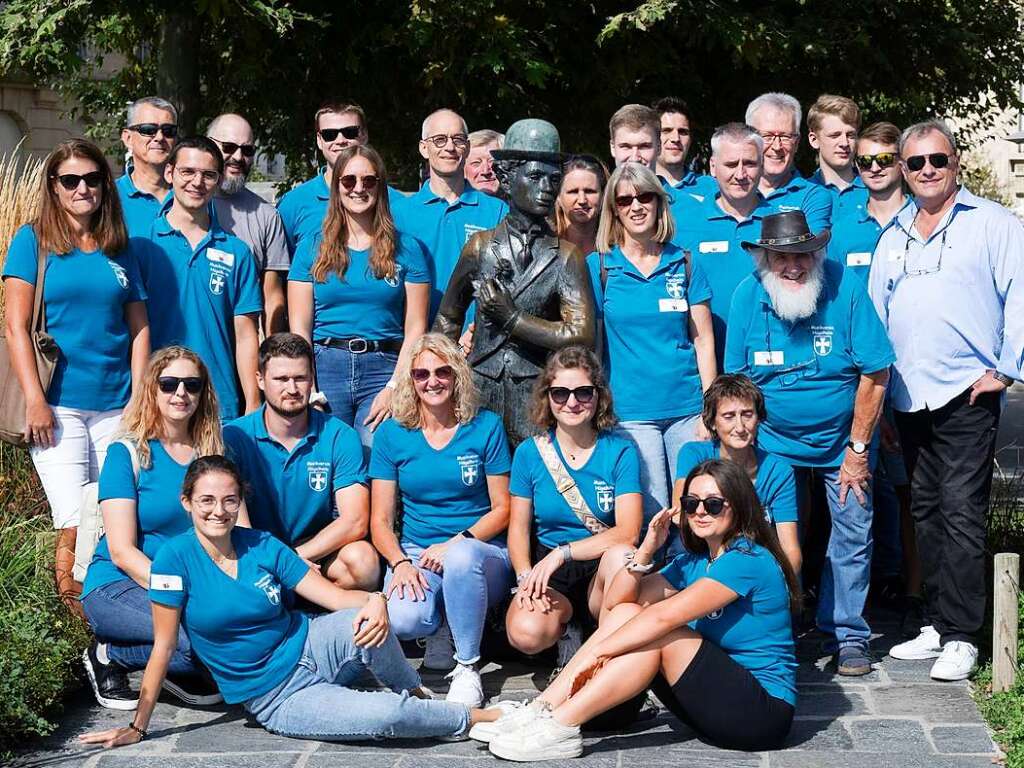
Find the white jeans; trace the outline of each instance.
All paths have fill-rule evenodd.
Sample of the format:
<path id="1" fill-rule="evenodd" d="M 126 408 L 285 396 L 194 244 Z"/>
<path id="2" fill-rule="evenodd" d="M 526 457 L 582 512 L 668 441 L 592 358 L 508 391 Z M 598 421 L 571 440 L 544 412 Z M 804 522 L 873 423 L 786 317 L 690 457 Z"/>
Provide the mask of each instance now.
<path id="1" fill-rule="evenodd" d="M 32 447 L 30 453 L 50 506 L 55 529 L 78 527 L 84 485 L 97 481 L 111 437 L 120 425 L 122 410 L 95 411 L 53 406 L 56 444 L 51 448 Z"/>

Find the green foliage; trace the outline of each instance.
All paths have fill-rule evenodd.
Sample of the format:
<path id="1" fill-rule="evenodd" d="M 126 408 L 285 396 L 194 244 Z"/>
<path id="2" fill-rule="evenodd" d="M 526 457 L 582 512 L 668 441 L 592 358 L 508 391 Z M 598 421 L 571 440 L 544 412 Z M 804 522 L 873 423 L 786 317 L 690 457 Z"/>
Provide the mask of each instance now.
<path id="1" fill-rule="evenodd" d="M 961 176 L 964 183 L 971 192 L 985 198 L 995 201 L 1006 207 L 1011 207 L 1013 203 L 1012 199 L 999 182 L 995 172 L 989 163 L 981 156 L 969 154 L 963 160 Z"/>
<path id="2" fill-rule="evenodd" d="M 973 680 L 976 701 L 983 716 L 994 732 L 995 739 L 1007 756 L 1006 764 L 1007 768 L 1024 768 L 1024 675 L 1019 674 L 1014 687 L 1007 691 L 998 693 L 991 693 L 991 664 L 987 664 L 978 671 Z M 1018 638 L 1018 659 L 1024 660 L 1024 624 Z M 1024 594 L 1018 598 L 1020 616 L 1024 616 Z"/>

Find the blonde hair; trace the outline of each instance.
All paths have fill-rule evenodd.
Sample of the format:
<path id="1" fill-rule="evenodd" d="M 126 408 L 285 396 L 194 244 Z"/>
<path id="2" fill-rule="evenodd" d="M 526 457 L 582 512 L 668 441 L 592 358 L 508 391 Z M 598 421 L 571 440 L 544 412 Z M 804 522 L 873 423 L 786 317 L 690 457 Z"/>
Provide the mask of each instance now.
<path id="1" fill-rule="evenodd" d="M 392 401 L 392 415 L 397 422 L 407 429 L 419 429 L 422 425 L 420 403 L 412 379 L 411 370 L 417 357 L 424 352 L 431 352 L 453 369 L 453 387 L 451 402 L 457 421 L 461 424 L 469 423 L 476 415 L 479 409 L 479 393 L 473 381 L 471 370 L 461 349 L 445 335 L 438 333 L 425 333 L 414 343 L 407 360 L 396 373 L 396 387 Z"/>
<path id="2" fill-rule="evenodd" d="M 207 367 L 196 353 L 182 346 L 170 346 L 156 352 L 151 356 L 139 388 L 132 396 L 123 414 L 121 434 L 133 440 L 137 445 L 141 467 L 152 467 L 152 457 L 148 440 L 163 438 L 162 418 L 157 405 L 158 379 L 169 364 L 179 359 L 185 359 L 196 365 L 203 381 L 203 387 L 199 395 L 198 405 L 189 422 L 189 436 L 197 456 L 223 454 L 223 449 L 218 402 Z"/>
<path id="3" fill-rule="evenodd" d="M 674 220 L 669 207 L 669 196 L 651 169 L 640 163 L 630 162 L 616 168 L 609 179 L 604 192 L 596 243 L 599 252 L 608 252 L 623 242 L 624 228 L 619 218 L 615 201 L 618 185 L 624 182 L 632 184 L 636 193 L 651 192 L 656 194 L 658 201 L 656 214 L 657 220 L 657 229 L 654 236 L 655 242 L 666 243 L 671 240 L 675 232 Z"/>
<path id="4" fill-rule="evenodd" d="M 861 126 L 861 113 L 859 107 L 853 100 L 846 97 L 829 94 L 821 94 L 808 110 L 807 117 L 807 125 L 809 130 L 816 133 L 821 129 L 821 125 L 825 116 L 835 116 L 845 123 L 859 130 Z"/>

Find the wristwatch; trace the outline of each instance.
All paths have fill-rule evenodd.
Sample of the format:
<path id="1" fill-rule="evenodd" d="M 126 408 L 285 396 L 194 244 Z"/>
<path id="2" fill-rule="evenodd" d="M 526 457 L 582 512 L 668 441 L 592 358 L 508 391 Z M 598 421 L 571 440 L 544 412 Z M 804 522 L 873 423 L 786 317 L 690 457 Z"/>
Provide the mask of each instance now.
<path id="1" fill-rule="evenodd" d="M 856 455 L 864 455 L 868 449 L 868 444 L 860 441 L 856 441 L 851 439 L 846 444 Z"/>
<path id="2" fill-rule="evenodd" d="M 653 561 L 648 563 L 639 563 L 635 562 L 636 550 L 627 555 L 626 569 L 628 572 L 642 574 L 647 574 L 654 570 L 655 564 Z"/>
<path id="3" fill-rule="evenodd" d="M 993 378 L 1001 383 L 1008 389 L 1014 384 L 1014 379 L 998 371 L 993 370 L 992 373 Z"/>
<path id="4" fill-rule="evenodd" d="M 476 538 L 472 532 L 468 529 L 464 529 L 459 535 L 464 538 L 469 539 L 474 539 Z"/>

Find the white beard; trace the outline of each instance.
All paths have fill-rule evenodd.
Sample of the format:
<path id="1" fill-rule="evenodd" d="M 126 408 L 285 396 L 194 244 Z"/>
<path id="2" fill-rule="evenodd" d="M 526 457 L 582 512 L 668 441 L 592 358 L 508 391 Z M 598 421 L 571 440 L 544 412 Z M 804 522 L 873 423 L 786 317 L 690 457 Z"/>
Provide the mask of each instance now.
<path id="1" fill-rule="evenodd" d="M 809 318 L 815 313 L 823 285 L 823 259 L 818 257 L 804 284 L 797 289 L 793 290 L 792 283 L 777 276 L 765 265 L 759 263 L 759 271 L 762 284 L 777 315 L 784 321 L 795 322 Z"/>
<path id="2" fill-rule="evenodd" d="M 223 195 L 230 196 L 238 193 L 246 184 L 248 174 L 241 176 L 225 176 L 220 183 L 220 190 Z"/>

